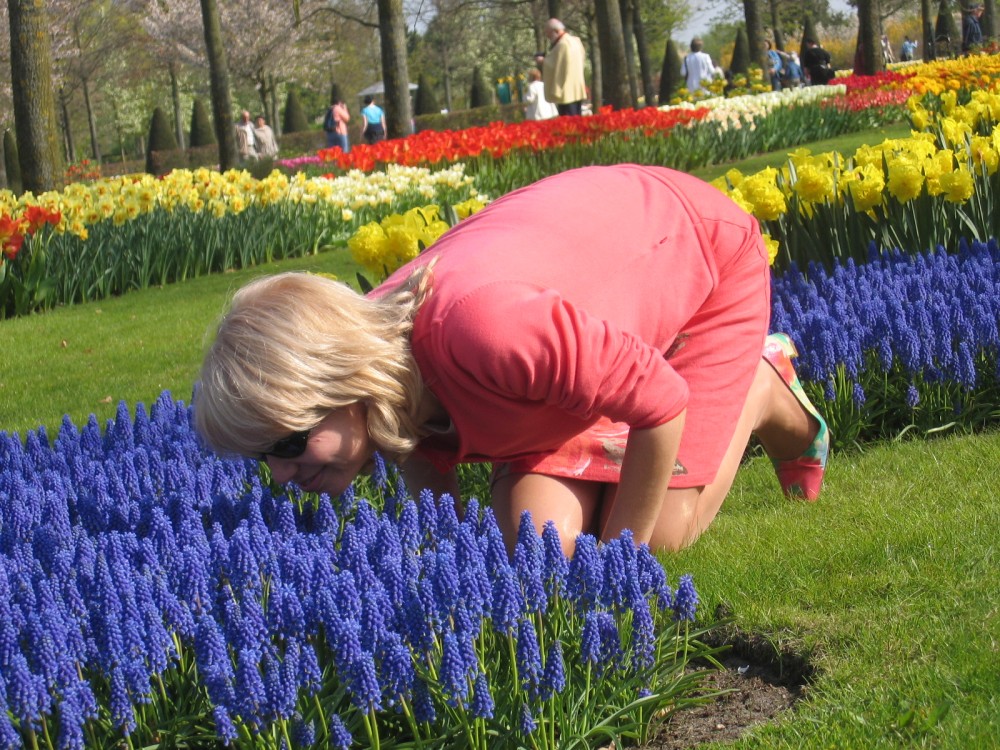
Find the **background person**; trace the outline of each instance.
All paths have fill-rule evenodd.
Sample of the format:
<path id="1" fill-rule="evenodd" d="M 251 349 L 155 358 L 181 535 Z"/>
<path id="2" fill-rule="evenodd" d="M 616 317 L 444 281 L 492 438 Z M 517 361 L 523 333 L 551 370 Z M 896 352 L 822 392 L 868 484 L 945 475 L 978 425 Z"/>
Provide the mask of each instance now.
<path id="1" fill-rule="evenodd" d="M 327 133 L 327 141 L 328 147 L 338 146 L 346 154 L 350 152 L 350 144 L 348 124 L 350 120 L 350 114 L 346 104 L 342 99 L 336 99 L 331 105 L 327 114 L 327 118 L 324 123 L 324 129 L 330 128 Z"/>
<path id="2" fill-rule="evenodd" d="M 831 60 L 830 53 L 824 49 L 813 39 L 807 37 L 804 41 L 805 47 L 801 61 L 803 69 L 808 73 L 811 85 L 825 85 L 836 76 L 830 64 Z"/>
<path id="3" fill-rule="evenodd" d="M 674 550 L 693 542 L 715 517 L 732 482 L 752 432 L 762 441 L 787 494 L 815 500 L 820 490 L 828 446 L 828 429 L 805 396 L 790 362 L 795 350 L 785 336 L 766 336 L 770 316 L 768 259 L 757 221 L 715 188 L 692 176 L 659 167 L 620 165 L 571 169 L 506 195 L 456 226 L 365 298 L 346 285 L 317 275 L 290 273 L 259 279 L 237 293 L 205 358 L 194 400 L 195 425 L 208 444 L 220 452 L 266 459 L 274 481 L 336 496 L 370 465 L 374 449 L 400 462 L 408 489 L 416 496 L 423 487 L 458 498 L 457 463 L 492 461 L 492 507 L 508 542 L 513 545 L 522 511 L 529 511 L 538 529 L 552 519 L 569 554 L 579 533 L 588 532 L 608 540 L 631 528 L 636 542 Z M 579 211 L 585 205 L 601 205 L 601 211 Z"/>
<path id="4" fill-rule="evenodd" d="M 686 55 L 682 63 L 681 75 L 685 77 L 685 86 L 692 95 L 703 89 L 702 84 L 714 80 L 717 75 L 716 68 L 709 54 L 703 51 L 703 40 L 696 36 L 690 43 L 690 53 Z"/>
<path id="5" fill-rule="evenodd" d="M 983 5 L 977 4 L 972 6 L 963 18 L 962 37 L 962 52 L 967 55 L 973 48 L 981 45 L 983 41 L 983 37 L 980 22 L 984 9 Z"/>
<path id="6" fill-rule="evenodd" d="M 888 37 L 886 34 L 882 34 L 880 40 L 882 56 L 884 65 L 888 65 L 895 62 L 890 42 Z"/>
<path id="7" fill-rule="evenodd" d="M 534 68 L 529 70 L 527 75 L 529 83 L 525 90 L 523 98 L 525 105 L 525 120 L 544 120 L 558 116 L 556 105 L 545 99 L 544 86 L 540 71 Z"/>
<path id="8" fill-rule="evenodd" d="M 367 144 L 372 144 L 384 140 L 386 136 L 386 128 L 384 112 L 379 106 L 374 103 L 374 99 L 370 94 L 364 98 L 364 107 L 361 112 L 362 116 L 362 134 L 363 138 Z"/>
<path id="9" fill-rule="evenodd" d="M 272 159 L 277 156 L 279 149 L 277 142 L 272 129 L 267 123 L 263 115 L 258 115 L 254 129 L 254 134 L 257 154 L 258 158 Z"/>
<path id="10" fill-rule="evenodd" d="M 785 56 L 783 60 L 784 74 L 783 83 L 783 87 L 788 88 L 797 88 L 803 86 L 803 72 L 798 54 L 794 50 Z"/>
<path id="11" fill-rule="evenodd" d="M 917 43 L 907 35 L 904 40 L 901 46 L 901 52 L 900 57 L 901 61 L 912 61 L 917 48 Z"/>
<path id="12" fill-rule="evenodd" d="M 544 32 L 551 45 L 543 60 L 543 77 L 545 98 L 555 104 L 560 115 L 582 115 L 582 105 L 587 96 L 584 73 L 585 51 L 581 40 L 568 32 L 562 22 L 554 18 L 547 21 Z"/>
<path id="13" fill-rule="evenodd" d="M 254 126 L 249 111 L 243 110 L 239 121 L 236 126 L 236 134 L 237 148 L 240 160 L 243 162 L 254 160 L 258 157 Z"/>
<path id="14" fill-rule="evenodd" d="M 325 112 L 323 125 L 326 136 L 326 148 L 339 147 L 345 153 L 349 153 L 350 147 L 348 132 L 348 124 L 350 120 L 350 114 L 346 104 L 341 98 L 334 98 Z"/>
<path id="15" fill-rule="evenodd" d="M 781 78 L 783 70 L 783 59 L 770 40 L 765 40 L 765 44 L 769 75 L 772 91 L 781 91 Z"/>

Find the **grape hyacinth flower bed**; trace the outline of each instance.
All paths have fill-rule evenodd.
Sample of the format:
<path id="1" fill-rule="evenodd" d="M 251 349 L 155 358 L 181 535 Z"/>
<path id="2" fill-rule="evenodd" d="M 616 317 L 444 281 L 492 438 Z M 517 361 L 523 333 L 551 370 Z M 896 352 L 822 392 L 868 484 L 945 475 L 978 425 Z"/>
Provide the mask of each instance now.
<path id="1" fill-rule="evenodd" d="M 25 439 L 0 432 L 0 747 L 219 746 L 274 748 L 584 747 L 644 739 L 654 721 L 689 703 L 703 673 L 689 669 L 693 658 L 713 658 L 692 625 L 698 599 L 690 577 L 682 576 L 673 590 L 662 567 L 646 546 L 636 547 L 627 533 L 606 545 L 582 535 L 572 561 L 564 556 L 553 525 L 538 536 L 526 515 L 511 557 L 490 510 L 471 498 L 460 517 L 448 496 L 410 498 L 393 468 L 377 462 L 376 473 L 336 500 L 272 487 L 256 461 L 220 459 L 201 448 L 191 426 L 190 408 L 164 393 L 149 411 L 139 403 L 133 416 L 124 402 L 102 431 L 94 417 L 80 429 L 66 418 L 53 441 L 40 428 Z"/>
<path id="2" fill-rule="evenodd" d="M 772 278 L 772 330 L 788 332 L 802 353 L 797 362 L 798 373 L 829 421 L 834 438 L 841 447 L 855 441 L 892 438 L 912 428 L 927 432 L 949 427 L 977 429 L 1000 418 L 1000 247 L 994 238 L 987 243 L 961 241 L 957 252 L 949 253 L 943 248 L 917 255 L 896 251 L 878 253 L 871 245 L 869 263 L 840 262 L 829 273 L 820 264 L 811 264 L 805 273 L 795 268 Z"/>

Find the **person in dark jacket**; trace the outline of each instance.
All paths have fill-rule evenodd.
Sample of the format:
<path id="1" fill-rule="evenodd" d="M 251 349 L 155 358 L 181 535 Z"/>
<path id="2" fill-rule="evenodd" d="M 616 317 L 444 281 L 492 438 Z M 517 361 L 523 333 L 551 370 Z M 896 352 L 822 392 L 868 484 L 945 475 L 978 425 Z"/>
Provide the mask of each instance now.
<path id="1" fill-rule="evenodd" d="M 970 8 L 968 12 L 963 18 L 962 41 L 962 50 L 963 54 L 968 54 L 973 48 L 981 45 L 983 41 L 983 36 L 980 24 L 980 19 L 984 11 L 983 5 L 977 4 Z"/>
<path id="2" fill-rule="evenodd" d="M 802 67 L 808 73 L 811 85 L 822 85 L 826 84 L 835 77 L 835 72 L 831 66 L 831 57 L 829 52 L 824 49 L 813 39 L 805 39 L 805 49 L 801 61 Z"/>

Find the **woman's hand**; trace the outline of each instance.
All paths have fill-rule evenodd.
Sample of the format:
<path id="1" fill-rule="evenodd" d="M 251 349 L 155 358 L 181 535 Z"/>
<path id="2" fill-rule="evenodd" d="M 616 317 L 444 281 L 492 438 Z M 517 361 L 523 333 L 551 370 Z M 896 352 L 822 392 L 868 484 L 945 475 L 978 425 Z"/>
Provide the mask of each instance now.
<path id="1" fill-rule="evenodd" d="M 460 500 L 460 491 L 458 483 L 457 474 L 454 469 L 446 473 L 442 473 L 426 458 L 416 453 L 413 453 L 402 462 L 401 468 L 406 486 L 415 499 L 422 489 L 430 489 L 436 498 L 445 493 L 450 494 L 457 504 Z"/>

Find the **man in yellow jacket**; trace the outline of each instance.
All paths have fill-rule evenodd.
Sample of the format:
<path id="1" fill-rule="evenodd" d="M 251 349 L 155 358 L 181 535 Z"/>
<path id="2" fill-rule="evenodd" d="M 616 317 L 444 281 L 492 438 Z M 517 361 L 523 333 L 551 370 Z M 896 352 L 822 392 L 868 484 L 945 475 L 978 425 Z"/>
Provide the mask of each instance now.
<path id="1" fill-rule="evenodd" d="M 567 32 L 563 23 L 555 18 L 546 21 L 545 34 L 551 44 L 550 48 L 544 59 L 543 68 L 543 76 L 545 99 L 556 104 L 559 115 L 582 115 L 582 105 L 587 96 L 584 75 L 585 52 L 581 39 Z"/>

